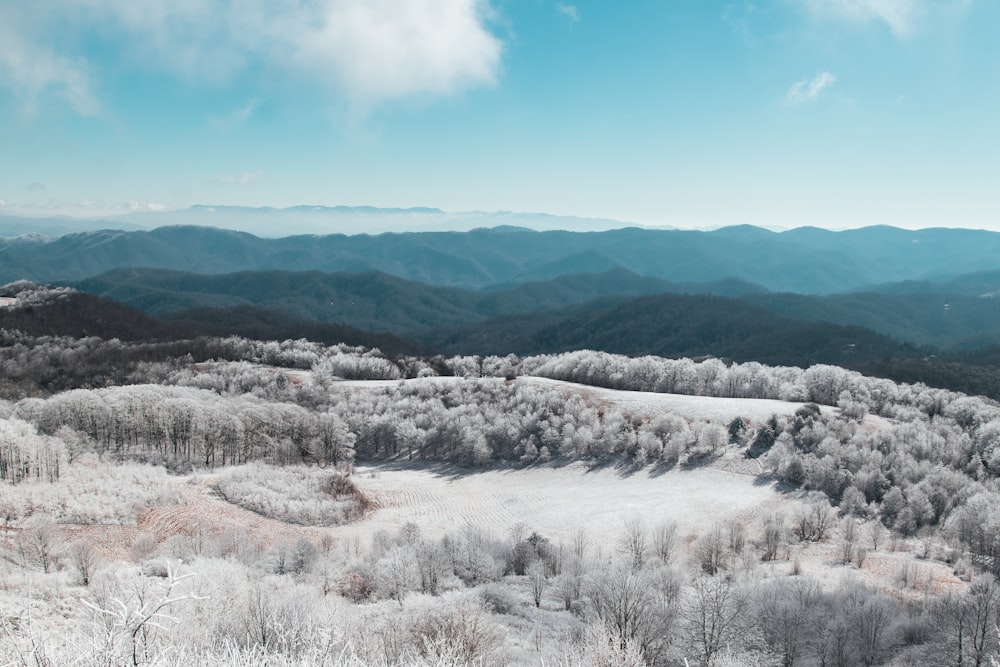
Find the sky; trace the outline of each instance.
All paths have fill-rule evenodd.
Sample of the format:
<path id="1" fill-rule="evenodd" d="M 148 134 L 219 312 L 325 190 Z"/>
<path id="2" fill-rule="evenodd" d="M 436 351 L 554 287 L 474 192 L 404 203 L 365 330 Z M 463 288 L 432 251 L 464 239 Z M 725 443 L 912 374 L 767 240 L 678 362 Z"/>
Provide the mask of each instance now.
<path id="1" fill-rule="evenodd" d="M 524 211 L 614 219 L 638 224 L 698 228 L 735 224 L 845 228 L 871 224 L 1000 229 L 1000 5 L 996 0 L 769 0 L 721 2 L 706 0 L 178 0 L 0 0 L 0 214 L 95 216 L 198 205 L 435 207 L 451 211 Z"/>

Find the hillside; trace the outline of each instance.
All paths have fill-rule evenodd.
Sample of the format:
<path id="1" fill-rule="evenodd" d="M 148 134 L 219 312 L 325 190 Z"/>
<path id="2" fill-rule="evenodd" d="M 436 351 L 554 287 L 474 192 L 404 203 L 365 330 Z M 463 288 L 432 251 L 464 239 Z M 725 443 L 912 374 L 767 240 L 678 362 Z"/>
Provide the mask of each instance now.
<path id="1" fill-rule="evenodd" d="M 921 281 L 907 281 L 871 286 L 864 291 L 886 294 L 900 294 L 933 293 L 992 298 L 1000 295 L 1000 271 L 994 270 L 984 271 L 962 272 L 958 275 L 939 277 Z"/>
<path id="2" fill-rule="evenodd" d="M 285 311 L 247 307 L 192 310 L 170 320 L 156 318 L 109 299 L 65 288 L 54 288 L 21 282 L 0 287 L 0 296 L 9 302 L 0 306 L 0 330 L 17 331 L 32 337 L 48 336 L 78 338 L 95 337 L 106 340 L 115 339 L 123 341 L 177 341 L 200 336 L 240 336 L 256 340 L 280 340 L 304 338 L 331 345 L 341 343 L 381 349 L 388 354 L 418 354 L 424 351 L 422 347 L 390 334 L 370 332 L 353 327 L 302 319 Z"/>
<path id="3" fill-rule="evenodd" d="M 486 290 L 468 290 L 420 284 L 377 272 L 359 274 L 270 271 L 207 275 L 152 269 L 118 269 L 72 284 L 75 288 L 112 299 L 153 315 L 184 319 L 178 311 L 251 305 L 291 313 L 299 319 L 342 324 L 377 331 L 389 331 L 402 335 L 431 328 L 458 327 L 496 317 L 553 310 L 611 296 L 620 298 L 660 294 L 707 294 L 737 298 L 786 317 L 863 327 L 913 345 L 928 345 L 944 349 L 995 344 L 1000 340 L 1000 300 L 958 293 L 962 285 L 986 286 L 991 274 L 976 274 L 944 283 L 904 283 L 880 288 L 884 291 L 823 296 L 768 292 L 762 287 L 736 279 L 699 283 L 675 283 L 618 268 L 601 273 L 566 274 L 550 280 L 496 286 Z M 914 289 L 932 285 L 926 292 L 907 291 L 907 285 Z"/>
<path id="4" fill-rule="evenodd" d="M 303 339 L 328 345 L 342 344 L 377 348 L 388 355 L 407 355 L 426 354 L 430 352 L 427 348 L 389 333 L 369 331 L 346 325 L 304 319 L 287 310 L 261 308 L 250 306 L 236 306 L 229 308 L 198 308 L 171 314 L 162 319 L 203 336 L 213 336 L 220 337 L 235 336 L 264 341 Z"/>
<path id="5" fill-rule="evenodd" d="M 672 283 L 656 278 L 641 276 L 621 268 L 598 274 L 570 274 L 550 280 L 476 291 L 420 284 L 378 272 L 354 274 L 342 273 L 267 271 L 214 275 L 205 275 L 154 269 L 121 269 L 73 283 L 74 288 L 109 298 L 156 316 L 190 309 L 219 308 L 250 305 L 286 311 L 305 319 L 399 333 L 435 327 L 458 326 L 501 315 L 549 310 L 606 296 L 631 296 L 675 292 L 738 294 L 761 292 L 763 288 L 735 280 L 706 283 Z"/>
<path id="6" fill-rule="evenodd" d="M 123 341 L 176 339 L 191 336 L 192 332 L 179 324 L 163 322 L 111 300 L 72 290 L 53 290 L 26 283 L 4 286 L 2 293 L 5 297 L 15 299 L 11 304 L 0 307 L 0 329 L 20 331 L 31 336 L 67 336 L 76 338 L 95 337 L 106 339 L 116 338 Z"/>
<path id="7" fill-rule="evenodd" d="M 936 289 L 924 292 L 874 293 L 854 293 L 823 296 L 810 296 L 785 293 L 751 294 L 741 297 L 747 302 L 764 307 L 777 314 L 807 320 L 823 320 L 843 325 L 861 326 L 894 338 L 919 345 L 931 345 L 943 348 L 970 347 L 1000 342 L 1000 300 L 945 292 Z"/>
<path id="8" fill-rule="evenodd" d="M 618 301 L 611 300 L 542 314 L 497 319 L 451 331 L 438 331 L 424 338 L 427 343 L 456 353 L 495 354 L 532 354 L 584 349 L 594 349 L 630 355 L 655 355 L 672 357 L 713 355 L 739 360 L 755 360 L 763 363 L 803 365 L 829 363 L 844 365 L 894 356 L 913 356 L 914 349 L 877 333 L 858 327 L 848 327 L 816 321 L 810 322 L 779 316 L 763 308 L 729 298 L 699 295 L 659 295 Z"/>

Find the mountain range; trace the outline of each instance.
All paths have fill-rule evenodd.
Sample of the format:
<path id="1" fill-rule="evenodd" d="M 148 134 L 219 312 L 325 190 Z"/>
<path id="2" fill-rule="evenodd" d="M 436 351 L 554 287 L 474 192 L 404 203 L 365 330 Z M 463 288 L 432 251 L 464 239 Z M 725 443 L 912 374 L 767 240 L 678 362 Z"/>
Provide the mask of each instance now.
<path id="1" fill-rule="evenodd" d="M 536 231 L 507 227 L 458 232 L 425 232 L 404 234 L 300 236 L 266 239 L 245 233 L 202 227 L 161 227 L 150 231 L 105 231 L 70 234 L 54 239 L 0 239 L 0 282 L 24 278 L 43 282 L 80 280 L 117 268 L 161 268 L 206 274 L 267 270 L 345 272 L 375 271 L 431 285 L 484 289 L 497 285 L 545 280 L 569 273 L 598 273 L 618 268 L 673 282 L 710 282 L 732 278 L 761 285 L 769 290 L 805 294 L 828 294 L 855 291 L 874 285 L 904 281 L 944 281 L 972 272 L 996 271 L 1000 248 L 1000 233 L 951 229 L 903 230 L 884 226 L 837 232 L 806 227 L 779 233 L 751 226 L 729 227 L 709 232 L 628 228 L 601 232 Z"/>
<path id="2" fill-rule="evenodd" d="M 45 313 L 6 312 L 0 325 L 44 335 L 107 335 L 125 339 L 239 335 L 263 339 L 297 338 L 375 346 L 395 354 L 529 354 L 591 348 L 632 355 L 709 356 L 794 365 L 834 363 L 911 381 L 933 381 L 985 393 L 993 393 L 1000 340 L 1000 233 L 935 228 L 916 232 L 879 226 L 842 232 L 803 228 L 780 233 L 743 225 L 707 232 L 629 228 L 596 232 L 538 231 L 508 226 L 462 232 L 425 232 L 268 238 L 210 227 L 180 226 L 141 231 L 100 230 L 46 237 L 31 235 L 0 239 L 0 282 L 24 278 L 74 287 L 85 293 Z"/>
<path id="3" fill-rule="evenodd" d="M 566 324 L 565 320 L 586 311 L 599 312 L 645 295 L 709 295 L 726 299 L 712 301 L 690 300 L 690 309 L 723 308 L 755 321 L 779 318 L 865 328 L 905 343 L 949 348 L 968 348 L 1000 342 L 1000 300 L 990 297 L 932 291 L 909 293 L 884 284 L 880 291 L 818 296 L 770 292 L 760 286 L 734 279 L 703 283 L 675 283 L 618 268 L 595 274 L 568 274 L 553 279 L 485 290 L 473 290 L 427 285 L 377 272 L 343 273 L 264 271 L 206 275 L 154 269 L 118 269 L 72 284 L 77 289 L 115 300 L 148 313 L 170 319 L 188 318 L 184 311 L 198 309 L 204 317 L 206 309 L 252 306 L 269 310 L 279 309 L 301 320 L 340 324 L 432 342 L 454 351 L 470 352 L 473 348 L 461 340 L 462 335 L 493 352 L 524 351 L 532 346 L 526 342 L 515 343 L 509 334 L 502 338 L 513 347 L 503 350 L 494 346 L 513 319 L 524 315 L 525 322 L 516 328 L 524 335 L 542 322 Z M 626 327 L 634 318 L 625 312 L 618 314 Z M 971 284 L 979 285 L 988 278 L 969 279 Z M 959 293 L 961 287 L 952 280 L 953 289 Z"/>

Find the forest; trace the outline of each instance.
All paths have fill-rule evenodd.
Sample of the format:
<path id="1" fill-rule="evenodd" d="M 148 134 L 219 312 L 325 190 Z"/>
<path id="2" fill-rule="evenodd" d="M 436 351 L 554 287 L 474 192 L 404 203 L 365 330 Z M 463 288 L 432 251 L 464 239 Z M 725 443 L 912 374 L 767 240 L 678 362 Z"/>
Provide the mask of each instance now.
<path id="1" fill-rule="evenodd" d="M 550 355 L 422 357 L 303 340 L 259 341 L 234 337 L 152 342 L 33 335 L 7 330 L 0 348 L 0 507 L 3 521 L 0 655 L 11 664 L 544 665 L 985 665 L 998 658 L 1000 607 L 1000 406 L 991 399 L 871 377 L 828 364 L 805 368 L 582 351 Z M 619 519 L 599 530 L 545 524 L 542 508 L 495 527 L 449 518 L 450 527 L 378 521 L 392 507 L 391 482 L 414 471 L 455 480 L 490 472 L 543 474 L 555 486 L 612 470 L 618 485 L 675 483 L 713 470 L 752 480 L 772 499 L 752 510 L 693 525 L 665 507 L 656 517 L 616 508 L 612 493 L 599 498 Z M 662 409 L 658 397 L 697 397 L 696 409 Z"/>

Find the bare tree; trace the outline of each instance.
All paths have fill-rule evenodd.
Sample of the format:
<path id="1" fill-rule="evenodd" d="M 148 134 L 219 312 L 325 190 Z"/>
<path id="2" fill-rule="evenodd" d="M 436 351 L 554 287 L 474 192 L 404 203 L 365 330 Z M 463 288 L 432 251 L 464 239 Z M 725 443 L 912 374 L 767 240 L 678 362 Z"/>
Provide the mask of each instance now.
<path id="1" fill-rule="evenodd" d="M 811 502 L 808 506 L 799 508 L 795 515 L 795 530 L 801 540 L 806 541 L 823 541 L 832 523 L 832 515 L 829 503 L 824 499 L 818 499 Z"/>
<path id="2" fill-rule="evenodd" d="M 763 528 L 762 559 L 766 561 L 772 561 L 776 559 L 779 549 L 785 538 L 784 520 L 782 516 L 777 514 L 771 514 L 764 518 Z"/>
<path id="3" fill-rule="evenodd" d="M 729 549 L 734 557 L 739 556 L 744 550 L 746 542 L 746 536 L 744 524 L 738 519 L 733 518 L 726 522 L 726 531 Z"/>
<path id="4" fill-rule="evenodd" d="M 858 540 L 858 532 L 856 520 L 852 516 L 848 515 L 843 518 L 840 525 L 840 550 L 841 562 L 845 564 L 850 563 L 854 555 L 855 548 Z"/>
<path id="5" fill-rule="evenodd" d="M 635 516 L 625 521 L 624 530 L 619 542 L 619 549 L 624 555 L 634 570 L 641 570 L 645 564 L 647 557 L 648 544 L 645 523 Z"/>
<path id="6" fill-rule="evenodd" d="M 972 656 L 975 667 L 979 667 L 984 664 L 997 645 L 996 629 L 998 608 L 1000 610 L 1000 587 L 992 575 L 985 575 L 976 579 L 970 588 L 969 595 L 967 601 L 972 632 L 971 641 Z"/>
<path id="7" fill-rule="evenodd" d="M 177 619 L 167 614 L 168 609 L 183 602 L 206 599 L 193 593 L 180 593 L 178 589 L 184 581 L 194 577 L 194 572 L 180 575 L 175 572 L 171 564 L 166 562 L 165 589 L 158 595 L 142 595 L 137 593 L 126 599 L 113 598 L 107 609 L 84 599 L 83 603 L 97 615 L 109 620 L 109 644 L 115 654 L 116 636 L 125 638 L 125 650 L 132 665 L 137 667 L 141 662 L 152 662 L 156 658 L 152 654 L 151 637 L 155 630 L 166 630 L 166 623 L 176 623 Z"/>
<path id="8" fill-rule="evenodd" d="M 442 581 L 448 574 L 448 560 L 446 554 L 439 544 L 428 541 L 421 541 L 415 548 L 415 554 L 420 577 L 420 591 L 434 595 L 438 594 Z"/>
<path id="9" fill-rule="evenodd" d="M 715 525 L 704 534 L 698 542 L 696 552 L 702 571 L 711 576 L 725 568 L 726 564 L 727 541 L 722 526 Z"/>
<path id="10" fill-rule="evenodd" d="M 676 597 L 671 594 L 671 589 L 658 585 L 658 580 L 650 578 L 649 574 L 624 567 L 620 567 L 599 573 L 592 581 L 588 594 L 591 610 L 614 638 L 615 643 L 621 651 L 628 651 L 631 646 L 638 647 L 649 664 L 655 664 L 659 656 L 666 650 L 676 614 Z"/>
<path id="11" fill-rule="evenodd" d="M 406 594 L 419 586 L 420 578 L 419 566 L 414 555 L 411 550 L 405 547 L 397 547 L 390 552 L 376 563 L 376 583 L 378 591 L 384 597 L 396 600 L 401 605 Z"/>
<path id="12" fill-rule="evenodd" d="M 81 584 L 84 586 L 89 586 L 93 576 L 102 561 L 100 554 L 92 542 L 85 540 L 78 540 L 70 545 L 67 551 L 67 556 L 72 567 L 80 577 Z"/>
<path id="13" fill-rule="evenodd" d="M 578 560 L 583 561 L 586 559 L 590 543 L 589 537 L 585 529 L 581 528 L 574 532 L 571 538 L 571 549 L 572 553 Z"/>
<path id="14" fill-rule="evenodd" d="M 855 618 L 860 657 L 865 667 L 870 667 L 876 664 L 881 664 L 882 657 L 888 642 L 888 632 L 896 617 L 897 609 L 890 599 L 881 595 L 876 595 L 868 598 L 856 613 Z"/>
<path id="15" fill-rule="evenodd" d="M 732 576 L 698 576 L 693 581 L 688 595 L 681 607 L 681 615 L 686 621 L 692 643 L 700 654 L 704 664 L 708 665 L 712 663 L 713 658 L 727 643 L 735 640 L 743 629 L 749 600 L 747 592 Z"/>
<path id="16" fill-rule="evenodd" d="M 586 568 L 584 562 L 575 556 L 570 556 L 564 563 L 561 572 L 556 581 L 556 586 L 559 597 L 563 601 L 565 610 L 570 611 L 573 603 L 580 599 L 582 592 Z"/>
<path id="17" fill-rule="evenodd" d="M 780 658 L 782 667 L 791 667 L 801 660 L 808 651 L 812 640 L 817 621 L 816 612 L 821 593 L 821 589 L 816 581 L 802 577 L 786 579 L 776 579 L 763 589 L 756 599 L 756 611 L 759 623 L 765 639 L 773 648 Z"/>
<path id="18" fill-rule="evenodd" d="M 51 519 L 33 517 L 17 536 L 16 543 L 23 562 L 27 565 L 41 568 L 46 574 L 57 564 L 57 553 L 61 542 L 58 527 Z"/>
<path id="19" fill-rule="evenodd" d="M 886 530 L 882 523 L 876 519 L 868 523 L 867 536 L 872 548 L 872 550 L 877 551 L 880 544 L 882 543 Z"/>
<path id="20" fill-rule="evenodd" d="M 674 556 L 676 550 L 678 537 L 678 527 L 675 521 L 662 521 L 653 528 L 652 535 L 652 544 L 654 555 L 661 564 L 666 565 L 670 564 Z"/>
<path id="21" fill-rule="evenodd" d="M 546 568 L 544 562 L 537 560 L 528 566 L 526 573 L 530 586 L 534 603 L 537 609 L 540 605 L 544 591 L 548 584 Z"/>

